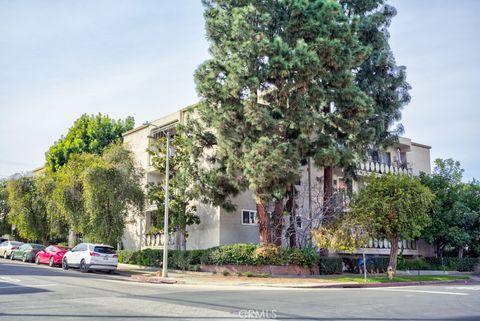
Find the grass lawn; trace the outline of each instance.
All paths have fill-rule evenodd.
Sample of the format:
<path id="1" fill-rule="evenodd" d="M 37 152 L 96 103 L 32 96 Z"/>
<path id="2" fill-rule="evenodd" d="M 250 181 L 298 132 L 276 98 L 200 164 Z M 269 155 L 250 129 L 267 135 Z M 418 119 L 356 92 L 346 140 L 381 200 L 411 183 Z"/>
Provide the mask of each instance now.
<path id="1" fill-rule="evenodd" d="M 441 275 L 432 275 L 398 276 L 394 277 L 391 281 L 387 276 L 367 276 L 367 283 L 377 283 L 400 282 L 409 282 L 432 281 L 459 280 L 468 280 L 470 276 L 463 276 Z M 333 277 L 330 279 L 340 282 L 353 282 L 364 283 L 364 276 L 357 275 L 359 276 L 341 276 Z"/>

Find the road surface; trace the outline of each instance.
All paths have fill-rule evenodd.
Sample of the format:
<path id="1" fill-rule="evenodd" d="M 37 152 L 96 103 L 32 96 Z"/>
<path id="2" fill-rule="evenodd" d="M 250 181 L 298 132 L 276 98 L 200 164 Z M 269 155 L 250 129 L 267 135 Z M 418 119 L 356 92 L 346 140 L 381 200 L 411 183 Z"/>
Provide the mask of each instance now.
<path id="1" fill-rule="evenodd" d="M 480 320 L 480 285 L 455 285 L 362 289 L 285 289 L 254 286 L 189 285 L 145 284 L 128 281 L 126 277 L 95 273 L 83 274 L 75 270 L 63 271 L 62 269 L 0 259 L 0 321 L 73 320 L 235 320 L 248 319 L 252 320 L 265 319 L 276 320 L 431 320 Z"/>

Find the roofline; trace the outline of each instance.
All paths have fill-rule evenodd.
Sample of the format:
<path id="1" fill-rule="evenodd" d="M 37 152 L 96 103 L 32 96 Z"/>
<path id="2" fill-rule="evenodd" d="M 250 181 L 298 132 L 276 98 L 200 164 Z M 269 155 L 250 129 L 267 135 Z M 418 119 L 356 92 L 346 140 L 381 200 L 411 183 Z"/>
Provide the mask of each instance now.
<path id="1" fill-rule="evenodd" d="M 199 103 L 199 102 L 192 104 L 180 109 L 179 110 L 172 113 L 170 113 L 162 117 L 158 118 L 151 122 L 148 123 L 153 123 L 161 119 L 177 113 L 180 113 L 180 115 L 196 107 Z M 139 126 L 128 131 L 123 133 L 122 136 L 123 137 L 124 137 L 133 133 L 144 129 L 150 126 L 149 124 L 143 124 Z"/>
<path id="2" fill-rule="evenodd" d="M 418 143 L 414 142 L 412 142 L 412 145 L 418 147 L 429 149 L 433 148 L 432 147 L 428 145 Z"/>
<path id="3" fill-rule="evenodd" d="M 30 171 L 33 173 L 40 171 L 45 169 L 45 165 L 41 166 L 40 166 L 33 169 Z"/>

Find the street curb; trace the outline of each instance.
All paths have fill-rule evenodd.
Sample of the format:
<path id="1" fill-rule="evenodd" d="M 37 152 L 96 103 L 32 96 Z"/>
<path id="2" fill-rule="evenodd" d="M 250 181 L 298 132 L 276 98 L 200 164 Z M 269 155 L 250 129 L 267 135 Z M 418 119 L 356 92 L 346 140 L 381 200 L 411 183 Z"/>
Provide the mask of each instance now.
<path id="1" fill-rule="evenodd" d="M 131 275 L 133 276 L 129 277 L 135 281 L 137 281 L 145 283 L 164 284 L 182 284 L 186 282 L 184 282 L 168 278 L 158 277 L 147 276 L 135 275 Z"/>
<path id="2" fill-rule="evenodd" d="M 386 283 L 354 284 L 331 284 L 327 285 L 297 286 L 290 286 L 290 288 L 306 288 L 304 289 L 313 288 L 373 288 L 392 287 L 415 286 L 433 285 L 452 284 L 474 284 L 479 282 L 469 280 L 447 280 L 443 281 L 429 281 L 407 282 L 390 282 Z"/>

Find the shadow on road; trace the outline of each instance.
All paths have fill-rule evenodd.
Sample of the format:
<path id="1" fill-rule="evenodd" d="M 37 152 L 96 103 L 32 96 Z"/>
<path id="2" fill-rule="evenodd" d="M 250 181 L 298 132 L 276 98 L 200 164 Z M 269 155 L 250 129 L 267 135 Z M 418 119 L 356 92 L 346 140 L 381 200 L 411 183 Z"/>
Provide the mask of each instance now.
<path id="1" fill-rule="evenodd" d="M 41 288 L 27 286 L 24 286 L 20 284 L 16 284 L 7 282 L 4 282 L 0 281 L 0 295 L 16 295 L 23 294 L 42 293 L 49 292 L 51 291 Z"/>
<path id="2" fill-rule="evenodd" d="M 0 276 L 33 276 L 56 277 L 66 277 L 83 278 L 104 279 L 113 277 L 104 272 L 98 271 L 94 271 L 87 273 L 82 273 L 75 269 L 63 270 L 59 267 L 49 267 L 46 265 L 37 265 L 33 263 L 14 262 L 4 259 L 0 259 Z M 115 274 L 114 278 L 126 278 L 120 274 Z"/>

